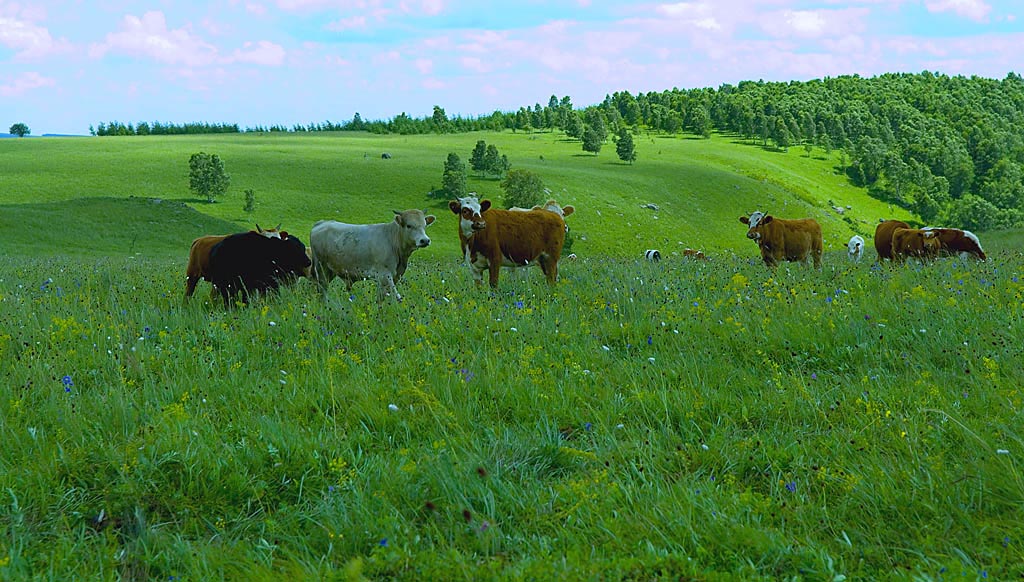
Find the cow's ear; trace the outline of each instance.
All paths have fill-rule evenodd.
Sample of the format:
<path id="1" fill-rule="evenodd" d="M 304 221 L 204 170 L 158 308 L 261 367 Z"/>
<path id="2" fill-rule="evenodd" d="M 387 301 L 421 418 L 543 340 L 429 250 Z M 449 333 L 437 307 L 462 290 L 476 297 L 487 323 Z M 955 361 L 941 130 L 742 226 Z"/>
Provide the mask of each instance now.
<path id="1" fill-rule="evenodd" d="M 289 237 L 289 233 L 286 231 L 280 231 L 279 233 L 282 240 L 284 240 L 288 238 Z"/>
<path id="2" fill-rule="evenodd" d="M 567 205 L 562 208 L 563 214 L 563 216 L 568 216 L 572 214 L 575 210 L 573 206 L 571 205 Z"/>
<path id="3" fill-rule="evenodd" d="M 396 214 L 394 220 L 397 224 L 402 225 L 403 225 L 403 222 L 401 214 L 397 213 Z"/>
<path id="4" fill-rule="evenodd" d="M 773 217 L 770 215 L 765 215 L 761 220 L 759 224 L 762 225 L 767 224 L 773 221 Z"/>
<path id="5" fill-rule="evenodd" d="M 449 207 L 452 212 L 457 215 L 461 213 L 461 206 L 459 202 L 455 200 L 449 201 Z"/>
<path id="6" fill-rule="evenodd" d="M 740 222 L 744 224 L 748 224 L 749 226 L 749 218 L 746 216 L 740 216 L 739 219 Z"/>
<path id="7" fill-rule="evenodd" d="M 427 226 L 431 225 L 436 219 L 437 218 L 433 215 L 426 215 L 425 217 L 425 221 Z"/>
<path id="8" fill-rule="evenodd" d="M 487 210 L 491 207 L 491 201 L 488 199 L 484 200 L 480 203 L 480 212 L 482 213 Z"/>

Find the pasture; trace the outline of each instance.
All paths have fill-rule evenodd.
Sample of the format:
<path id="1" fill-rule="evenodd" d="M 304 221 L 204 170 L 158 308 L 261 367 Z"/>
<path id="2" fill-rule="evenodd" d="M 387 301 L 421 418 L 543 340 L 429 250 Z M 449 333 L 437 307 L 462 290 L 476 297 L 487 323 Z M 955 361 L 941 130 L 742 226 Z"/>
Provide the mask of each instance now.
<path id="1" fill-rule="evenodd" d="M 349 296 L 336 281 L 326 302 L 307 280 L 242 309 L 207 303 L 207 283 L 183 306 L 184 268 L 191 236 L 248 227 L 238 198 L 208 206 L 177 190 L 186 172 L 143 163 L 148 149 L 191 153 L 201 141 L 217 142 L 237 188 L 243 175 L 264 175 L 256 221 L 283 225 L 308 242 L 308 224 L 344 210 L 365 221 L 389 219 L 390 206 L 415 199 L 428 169 L 439 177 L 442 158 L 391 136 L 387 148 L 396 164 L 422 154 L 419 179 L 368 172 L 344 198 L 324 195 L 355 174 L 314 171 L 347 143 L 314 135 L 146 140 L 32 140 L 58 149 L 69 175 L 39 166 L 33 175 L 0 177 L 18 198 L 4 201 L 0 232 L 0 443 L 0 579 L 680 579 L 1012 579 L 1024 576 L 1022 393 L 1024 266 L 1019 233 L 982 235 L 990 261 L 875 267 L 870 247 L 859 265 L 845 261 L 846 220 L 820 219 L 827 238 L 823 271 L 791 265 L 768 271 L 736 218 L 767 193 L 814 209 L 843 189 L 824 161 L 710 141 L 717 166 L 649 170 L 679 189 L 688 173 L 723 173 L 687 192 L 739 192 L 734 204 L 655 189 L 628 193 L 622 173 L 642 169 L 574 155 L 564 143 L 537 145 L 536 164 L 579 165 L 579 197 L 554 195 L 579 209 L 567 222 L 589 236 L 574 247 L 581 259 L 561 263 L 561 282 L 549 289 L 536 269 L 523 279 L 504 271 L 497 291 L 475 287 L 458 257 L 455 216 L 438 211 L 431 247 L 415 253 L 399 289 L 404 302 L 377 304 L 374 284 L 358 283 Z M 868 222 L 884 206 L 855 191 L 851 212 Z M 709 250 L 710 262 L 690 262 L 671 254 L 679 241 Z M 138 162 L 97 167 L 85 143 Z M 273 145 L 298 148 L 287 166 L 267 168 Z M 638 259 L 643 248 L 660 247 L 665 255 L 657 266 Z M 624 212 L 618 221 L 592 213 L 601 203 Z M 515 137 L 522 151 L 546 138 Z M 681 149 L 703 144 L 697 140 L 664 140 Z M 746 171 L 723 171 L 731 154 Z M 456 136 L 422 137 L 421 148 Z M 657 221 L 640 201 L 662 205 Z M 54 217 L 54 208 L 78 208 L 75 215 Z M 358 165 L 364 148 L 348 146 Z M 324 139 L 323 158 L 311 154 Z"/>

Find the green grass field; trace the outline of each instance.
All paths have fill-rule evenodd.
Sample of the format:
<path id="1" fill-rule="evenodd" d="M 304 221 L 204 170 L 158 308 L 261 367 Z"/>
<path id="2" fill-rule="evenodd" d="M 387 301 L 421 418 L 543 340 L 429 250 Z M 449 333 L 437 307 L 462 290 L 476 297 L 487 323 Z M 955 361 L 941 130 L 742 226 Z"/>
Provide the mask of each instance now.
<path id="1" fill-rule="evenodd" d="M 476 288 L 457 257 L 455 217 L 439 208 L 431 247 L 415 253 L 400 288 L 404 302 L 378 305 L 373 284 L 358 284 L 350 295 L 336 282 L 325 301 L 308 280 L 246 307 L 227 310 L 206 300 L 207 283 L 183 306 L 183 270 L 191 236 L 248 227 L 239 190 L 253 186 L 262 205 L 253 220 L 282 225 L 305 239 L 315 219 L 388 220 L 391 206 L 423 206 L 449 149 L 470 149 L 478 136 L 404 137 L 265 136 L 1 141 L 3 160 L 35 167 L 1 175 L 0 249 L 0 570 L 0 580 L 421 579 L 672 579 L 729 580 L 1020 579 L 1024 574 L 1022 439 L 1024 268 L 1020 232 L 983 233 L 988 263 L 944 260 L 901 268 L 847 263 L 841 246 L 851 230 L 823 207 L 831 198 L 867 229 L 886 208 L 835 176 L 825 161 L 714 140 L 654 139 L 662 154 L 642 148 L 635 167 L 582 155 L 556 138 L 505 135 L 513 164 L 540 172 L 559 200 L 580 208 L 568 221 L 585 236 L 550 289 L 535 269 L 525 279 L 504 271 L 498 291 Z M 829 238 L 824 269 L 765 268 L 735 218 L 768 198 L 820 219 Z M 193 201 L 185 189 L 188 154 L 201 148 L 223 156 L 237 193 L 215 205 Z M 678 242 L 708 250 L 713 260 L 694 264 L 669 255 L 657 266 L 638 260 L 640 250 L 658 246 L 668 254 Z M 476 189 L 496 197 L 497 183 L 479 181 Z M 640 203 L 659 203 L 658 220 Z"/>
<path id="2" fill-rule="evenodd" d="M 0 141 L 0 157 L 3 161 L 0 243 L 21 254 L 68 254 L 105 256 L 138 253 L 152 257 L 186 256 L 191 238 L 229 228 L 209 221 L 213 218 L 233 224 L 234 231 L 252 228 L 252 222 L 277 225 L 307 240 L 312 223 L 327 218 L 356 223 L 388 221 L 392 210 L 424 206 L 440 219 L 429 231 L 435 243 L 423 253 L 424 258 L 458 255 L 455 219 L 443 201 L 428 198 L 427 193 L 440 186 L 444 159 L 453 150 L 466 162 L 478 138 L 494 144 L 509 157 L 514 167 L 538 173 L 559 203 L 577 206 L 570 223 L 579 239 L 573 249 L 577 254 L 631 258 L 652 247 L 667 253 L 689 246 L 711 253 L 750 251 L 737 217 L 758 208 L 783 217 L 814 217 L 822 223 L 827 249 L 840 249 L 854 232 L 870 236 L 879 218 L 911 218 L 905 212 L 873 199 L 836 173 L 836 159 L 825 160 L 819 150 L 811 158 L 795 148 L 784 154 L 717 136 L 712 140 L 638 136 L 638 162 L 631 166 L 617 160 L 612 143 L 594 157 L 559 133 L 513 134 L 509 132 L 419 136 L 348 134 L 312 135 L 292 134 L 8 140 Z M 188 157 L 199 150 L 221 155 L 233 184 L 223 200 L 209 205 L 188 191 Z M 189 207 L 204 217 L 189 217 L 158 208 L 142 213 L 131 197 L 153 199 Z M 502 194 L 499 181 L 470 175 L 470 189 L 500 202 Z M 258 206 L 252 217 L 243 212 L 243 189 L 254 189 Z M 849 209 L 842 217 L 829 208 L 828 200 Z M 63 245 L 52 231 L 70 231 Z M 105 200 L 83 209 L 81 199 Z M 142 246 L 126 244 L 141 232 Z M 649 203 L 657 204 L 658 213 L 641 206 Z M 391 160 L 381 160 L 381 152 L 392 153 Z M 17 228 L 22 224 L 39 225 L 31 229 Z"/>

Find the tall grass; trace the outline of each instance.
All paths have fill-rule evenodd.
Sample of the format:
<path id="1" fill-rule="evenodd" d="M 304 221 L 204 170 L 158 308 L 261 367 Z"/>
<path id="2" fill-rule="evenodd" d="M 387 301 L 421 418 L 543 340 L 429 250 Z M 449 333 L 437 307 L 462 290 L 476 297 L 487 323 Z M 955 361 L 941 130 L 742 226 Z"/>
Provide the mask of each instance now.
<path id="1" fill-rule="evenodd" d="M 1024 574 L 1021 476 L 1023 257 L 995 249 L 989 263 L 941 262 L 895 270 L 847 263 L 831 254 L 821 272 L 792 267 L 769 272 L 753 256 L 696 263 L 668 258 L 657 266 L 632 260 L 588 259 L 562 265 L 562 282 L 550 290 L 536 271 L 524 281 L 504 274 L 498 292 L 475 288 L 463 266 L 417 254 L 402 286 L 403 303 L 377 305 L 372 284 L 358 284 L 350 296 L 336 283 L 325 301 L 307 281 L 244 308 L 225 309 L 205 303 L 205 286 L 183 307 L 180 260 L 0 258 L 0 378 L 7 390 L 0 402 L 0 579 L 433 578 L 776 578 L 849 579 L 969 577 L 1018 578 Z"/>

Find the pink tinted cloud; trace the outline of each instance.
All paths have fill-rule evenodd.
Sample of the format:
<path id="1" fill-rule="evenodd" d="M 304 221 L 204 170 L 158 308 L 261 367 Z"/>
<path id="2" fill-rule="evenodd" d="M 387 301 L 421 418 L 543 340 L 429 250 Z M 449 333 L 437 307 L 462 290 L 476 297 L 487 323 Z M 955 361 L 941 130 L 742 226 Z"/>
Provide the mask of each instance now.
<path id="1" fill-rule="evenodd" d="M 259 41 L 257 42 L 246 42 L 242 49 L 238 49 L 234 51 L 230 60 L 235 62 L 269 66 L 278 66 L 282 65 L 285 59 L 286 53 L 285 49 L 280 45 L 267 41 Z"/>
<path id="2" fill-rule="evenodd" d="M 968 19 L 980 22 L 986 21 L 991 8 L 984 0 L 929 0 L 924 3 L 929 12 L 945 12 L 949 11 Z"/>
<path id="3" fill-rule="evenodd" d="M 95 44 L 90 47 L 90 55 L 99 59 L 109 52 L 147 56 L 155 60 L 171 65 L 202 66 L 211 64 L 216 61 L 217 48 L 197 37 L 185 28 L 172 30 L 167 28 L 164 13 L 157 11 L 146 12 L 141 18 L 128 14 L 123 19 L 120 32 L 108 33 L 104 42 Z"/>
<path id="4" fill-rule="evenodd" d="M 864 20 L 869 16 L 869 10 L 864 8 L 856 9 L 830 10 L 786 10 L 765 13 L 760 19 L 760 25 L 765 33 L 778 38 L 799 38 L 804 39 L 833 38 L 852 33 L 859 33 L 865 29 Z"/>
<path id="5" fill-rule="evenodd" d="M 6 84 L 0 85 L 0 96 L 7 97 L 16 97 L 21 96 L 30 91 L 41 88 L 55 86 L 56 82 L 54 79 L 43 76 L 37 72 L 32 71 L 22 73 Z"/>
<path id="6" fill-rule="evenodd" d="M 71 47 L 65 39 L 54 40 L 50 34 L 47 28 L 34 24 L 27 19 L 26 15 L 35 13 L 22 10 L 17 11 L 8 7 L 0 17 L 0 45 L 15 51 L 15 58 L 21 60 L 36 59 L 67 50 Z"/>

